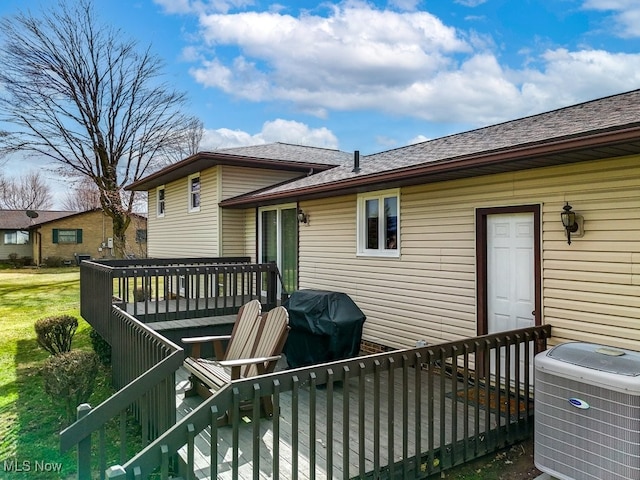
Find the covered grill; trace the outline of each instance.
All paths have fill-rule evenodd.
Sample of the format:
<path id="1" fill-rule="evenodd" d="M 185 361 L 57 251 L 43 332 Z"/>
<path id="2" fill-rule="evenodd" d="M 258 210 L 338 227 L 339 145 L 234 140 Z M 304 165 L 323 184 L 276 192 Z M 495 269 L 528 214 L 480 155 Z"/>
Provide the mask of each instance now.
<path id="1" fill-rule="evenodd" d="M 365 315 L 347 294 L 338 292 L 315 290 L 300 290 L 293 293 L 284 304 L 289 313 L 290 331 L 284 350 L 288 363 L 290 367 L 299 367 L 357 356 L 359 352 Z"/>

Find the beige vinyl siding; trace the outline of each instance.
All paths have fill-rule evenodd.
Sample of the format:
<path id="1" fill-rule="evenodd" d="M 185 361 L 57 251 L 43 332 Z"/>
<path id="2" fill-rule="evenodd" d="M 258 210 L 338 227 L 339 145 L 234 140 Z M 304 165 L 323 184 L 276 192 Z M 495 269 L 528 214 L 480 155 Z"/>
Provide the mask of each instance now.
<path id="1" fill-rule="evenodd" d="M 432 343 L 476 335 L 475 208 L 530 204 L 542 204 L 543 321 L 553 326 L 554 342 L 569 340 L 590 341 L 640 350 L 640 158 L 627 158 L 585 163 L 402 188 L 400 202 L 400 259 L 356 257 L 356 195 L 300 203 L 301 207 L 312 216 L 310 224 L 300 229 L 300 288 L 320 288 L 343 291 L 349 294 L 367 314 L 364 333 L 366 339 L 394 347 L 410 347 L 422 338 Z M 567 243 L 560 220 L 560 212 L 566 200 L 584 218 L 584 236 Z"/>
<path id="2" fill-rule="evenodd" d="M 255 260 L 256 253 L 255 236 L 255 209 L 245 210 L 221 209 L 222 247 L 221 256 L 250 256 Z M 243 194 L 301 176 L 300 172 L 290 172 L 279 170 L 270 170 L 228 166 L 220 166 L 222 172 L 221 183 L 221 194 L 219 200 L 222 200 Z"/>
<path id="3" fill-rule="evenodd" d="M 257 214 L 255 209 L 248 209 L 244 211 L 245 219 L 245 255 L 250 256 L 253 262 L 257 262 Z"/>
<path id="4" fill-rule="evenodd" d="M 5 233 L 13 234 L 16 231 L 12 229 L 4 230 L 0 230 L 0 259 L 8 259 L 10 254 L 17 254 L 19 258 L 26 257 L 32 257 L 33 254 L 32 235 L 30 235 L 30 239 L 28 243 L 24 244 L 4 244 Z"/>
<path id="5" fill-rule="evenodd" d="M 214 257 L 219 256 L 218 243 L 218 176 L 217 172 L 218 166 L 201 172 L 200 176 L 201 186 L 201 201 L 200 210 L 196 212 L 189 212 L 189 202 L 188 182 L 186 177 L 165 185 L 165 216 L 158 218 L 156 214 L 156 190 L 149 192 L 149 210 L 148 243 L 148 255 L 155 258 Z"/>
<path id="6" fill-rule="evenodd" d="M 223 200 L 286 181 L 295 178 L 303 176 L 300 172 L 293 172 L 282 170 L 274 170 L 229 166 L 224 164 L 221 168 L 222 176 L 222 183 L 220 200 Z"/>

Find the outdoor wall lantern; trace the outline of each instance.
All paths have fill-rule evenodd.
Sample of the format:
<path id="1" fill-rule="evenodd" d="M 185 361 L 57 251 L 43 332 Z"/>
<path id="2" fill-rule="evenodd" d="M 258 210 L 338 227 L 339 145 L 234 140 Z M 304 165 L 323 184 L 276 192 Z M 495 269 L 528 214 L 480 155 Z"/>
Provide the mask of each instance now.
<path id="1" fill-rule="evenodd" d="M 298 212 L 297 216 L 299 223 L 306 224 L 307 224 L 309 220 L 309 216 L 301 209 L 298 209 Z"/>
<path id="2" fill-rule="evenodd" d="M 572 208 L 567 201 L 561 213 L 561 218 L 563 226 L 566 231 L 567 239 L 569 246 L 571 243 L 571 233 L 575 233 L 579 231 L 579 226 L 578 219 L 575 212 L 572 211 Z"/>

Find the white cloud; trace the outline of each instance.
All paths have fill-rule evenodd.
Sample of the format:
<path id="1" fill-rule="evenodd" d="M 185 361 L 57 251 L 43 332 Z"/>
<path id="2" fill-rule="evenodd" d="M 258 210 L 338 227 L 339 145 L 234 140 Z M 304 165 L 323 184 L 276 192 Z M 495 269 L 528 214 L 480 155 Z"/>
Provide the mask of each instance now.
<path id="1" fill-rule="evenodd" d="M 389 0 L 389 4 L 398 8 L 405 11 L 413 11 L 417 10 L 421 0 Z"/>
<path id="2" fill-rule="evenodd" d="M 640 54 L 616 54 L 599 50 L 587 50 L 572 52 L 565 49 L 549 50 L 543 56 L 545 63 L 545 71 L 534 71 L 522 72 L 522 96 L 537 111 L 559 104 L 566 105 L 578 102 L 585 99 L 591 99 L 610 94 L 618 93 L 636 88 L 640 85 Z"/>
<path id="3" fill-rule="evenodd" d="M 201 150 L 209 151 L 224 148 L 229 148 L 276 142 L 280 142 L 325 148 L 338 149 L 338 141 L 334 134 L 327 128 L 311 128 L 307 125 L 299 122 L 279 119 L 263 123 L 262 130 L 254 135 L 243 131 L 223 128 L 213 130 L 209 129 L 205 130 L 201 144 Z"/>
<path id="4" fill-rule="evenodd" d="M 408 143 L 410 145 L 411 145 L 428 141 L 430 140 L 430 138 L 423 135 L 417 135 L 417 136 L 411 139 Z"/>
<path id="5" fill-rule="evenodd" d="M 585 0 L 583 8 L 590 10 L 607 11 L 613 12 L 613 19 L 615 24 L 611 29 L 612 33 L 621 37 L 625 37 L 629 38 L 640 37 L 640 3 L 636 0 Z"/>
<path id="6" fill-rule="evenodd" d="M 297 17 L 275 12 L 247 12 L 229 15 L 215 14 L 201 16 L 201 35 L 209 50 L 209 59 L 202 59 L 204 46 L 198 50 L 200 63 L 191 70 L 193 77 L 203 85 L 220 90 L 229 95 L 253 101 L 282 101 L 291 103 L 299 111 L 325 118 L 333 111 L 372 111 L 439 122 L 488 124 L 640 87 L 640 54 L 623 54 L 597 50 L 550 49 L 541 54 L 527 48 L 521 56 L 521 66 L 511 68 L 501 63 L 495 52 L 497 47 L 490 36 L 474 31 L 463 32 L 446 25 L 436 17 L 424 11 L 402 13 L 377 9 L 369 4 L 355 1 L 332 6 L 327 16 L 304 13 Z M 619 12 L 634 12 L 632 1 L 616 0 L 588 0 L 585 6 L 615 9 Z"/>
<path id="7" fill-rule="evenodd" d="M 166 13 L 173 14 L 190 14 L 192 13 L 201 14 L 209 12 L 217 12 L 226 13 L 232 9 L 243 8 L 254 4 L 253 0 L 154 0 L 155 3 L 161 6 Z"/>
<path id="8" fill-rule="evenodd" d="M 269 12 L 249 12 L 230 15 L 208 15 L 201 18 L 204 39 L 211 47 L 237 46 L 242 52 L 241 56 L 261 65 L 261 74 L 254 69 L 248 75 L 247 60 L 238 63 L 239 55 L 234 61 L 225 61 L 234 82 L 219 82 L 218 68 L 223 61 L 220 56 L 193 70 L 193 75 L 205 85 L 218 88 L 230 94 L 246 98 L 250 91 L 251 98 L 297 100 L 289 98 L 288 91 L 295 97 L 306 91 L 313 96 L 314 92 L 353 91 L 351 97 L 372 88 L 408 86 L 417 77 L 432 75 L 449 64 L 448 54 L 470 50 L 470 46 L 457 35 L 455 29 L 446 26 L 434 16 L 426 12 L 404 13 L 376 10 L 366 4 L 355 7 L 335 7 L 329 17 L 303 15 L 298 18 Z M 249 79 L 254 84 L 255 75 L 263 76 L 260 83 L 266 90 L 245 87 L 243 79 Z M 318 106 L 314 101 L 308 106 Z"/>
<path id="9" fill-rule="evenodd" d="M 476 7 L 486 2 L 488 0 L 455 0 L 455 3 L 461 4 L 461 5 L 469 7 Z"/>

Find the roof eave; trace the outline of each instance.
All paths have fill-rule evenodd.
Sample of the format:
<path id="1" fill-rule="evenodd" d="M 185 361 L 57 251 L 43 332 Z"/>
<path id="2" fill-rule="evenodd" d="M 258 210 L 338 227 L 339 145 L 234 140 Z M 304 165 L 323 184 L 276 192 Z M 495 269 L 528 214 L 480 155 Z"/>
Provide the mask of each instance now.
<path id="1" fill-rule="evenodd" d="M 151 189 L 218 165 L 230 165 L 242 167 L 282 170 L 297 172 L 322 171 L 333 168 L 337 165 L 271 159 L 212 152 L 200 152 L 126 186 L 124 190 L 135 191 L 147 191 Z"/>

